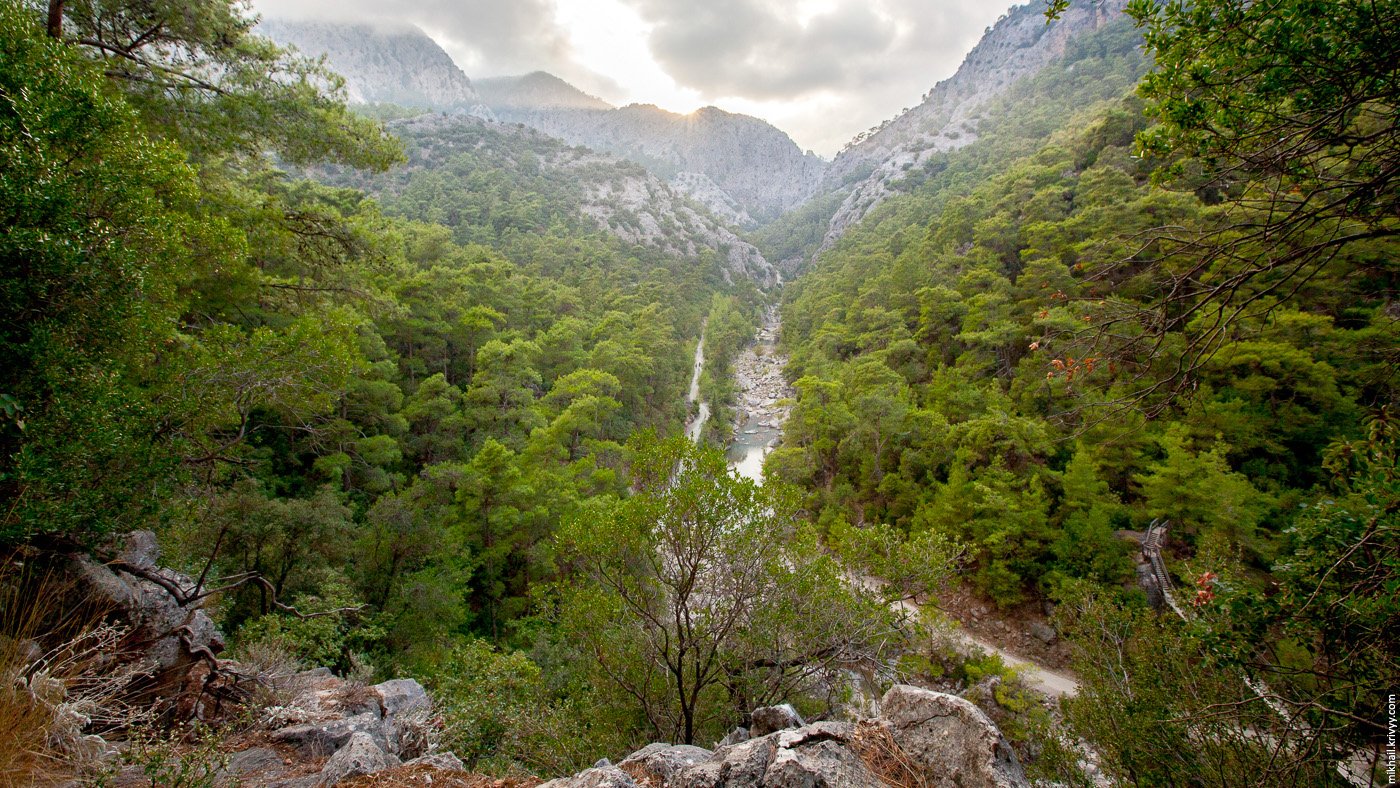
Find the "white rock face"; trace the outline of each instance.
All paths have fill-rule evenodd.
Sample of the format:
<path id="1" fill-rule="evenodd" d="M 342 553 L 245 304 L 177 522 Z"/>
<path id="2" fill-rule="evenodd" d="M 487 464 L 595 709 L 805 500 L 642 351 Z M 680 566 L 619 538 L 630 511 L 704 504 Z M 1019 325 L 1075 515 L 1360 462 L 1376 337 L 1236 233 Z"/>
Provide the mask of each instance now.
<path id="1" fill-rule="evenodd" d="M 757 248 L 737 236 L 725 223 L 641 166 L 579 147 L 568 147 L 541 133 L 518 125 L 495 123 L 468 116 L 427 115 L 389 124 L 389 128 L 408 142 L 412 166 L 430 168 L 441 166 L 462 146 L 479 153 L 493 146 L 518 149 L 502 153 L 502 166 L 537 168 L 564 189 L 579 194 L 578 212 L 601 229 L 630 244 L 645 246 L 694 260 L 709 252 L 719 256 L 729 277 L 749 278 L 765 286 L 776 282 L 775 270 Z M 479 129 L 485 134 L 469 135 L 474 142 L 456 143 L 450 141 L 462 131 Z M 490 142 L 491 134 L 514 138 L 517 142 Z"/>
<path id="2" fill-rule="evenodd" d="M 629 243 L 654 247 L 683 257 L 696 258 L 707 248 L 720 255 L 730 273 L 767 285 L 773 283 L 775 275 L 772 267 L 758 250 L 716 219 L 697 210 L 667 185 L 649 173 L 619 180 L 601 180 L 586 185 L 583 213 L 591 218 L 603 229 Z M 565 171 L 586 172 L 590 165 L 605 158 L 596 155 L 561 163 Z"/>
<path id="3" fill-rule="evenodd" d="M 485 98 L 502 121 L 521 123 L 572 144 L 582 145 L 639 163 L 696 199 L 720 217 L 746 227 L 778 216 L 810 199 L 826 167 L 826 162 L 812 153 L 803 153 L 787 134 L 760 119 L 707 107 L 688 115 L 678 115 L 651 105 L 635 104 L 620 108 L 589 106 L 579 100 L 566 101 L 559 92 L 532 100 L 524 91 L 513 93 L 492 87 Z"/>
<path id="4" fill-rule="evenodd" d="M 826 169 L 819 193 L 829 193 L 848 188 L 849 193 L 831 221 L 822 249 L 827 248 L 893 193 L 891 186 L 909 170 L 921 166 L 934 154 L 964 147 L 975 141 L 980 111 L 992 100 L 1023 78 L 1034 75 L 1065 53 L 1068 40 L 1118 19 L 1128 0 L 1075 0 L 1059 21 L 1047 26 L 1042 4 L 1034 3 L 1014 9 L 987 32 L 953 77 L 936 84 L 919 105 L 854 140 Z"/>
<path id="5" fill-rule="evenodd" d="M 346 79 L 347 100 L 352 104 L 389 103 L 407 107 L 471 111 L 483 103 L 471 82 L 447 53 L 418 28 L 409 25 L 392 26 L 269 19 L 260 24 L 256 31 L 285 46 L 293 46 L 309 56 L 326 55 L 328 67 Z"/>

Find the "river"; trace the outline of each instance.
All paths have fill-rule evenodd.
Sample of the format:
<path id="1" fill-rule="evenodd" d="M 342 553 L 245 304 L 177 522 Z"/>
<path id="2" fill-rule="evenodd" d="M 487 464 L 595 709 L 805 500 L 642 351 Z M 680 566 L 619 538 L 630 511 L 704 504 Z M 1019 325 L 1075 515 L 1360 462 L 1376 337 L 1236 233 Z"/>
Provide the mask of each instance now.
<path id="1" fill-rule="evenodd" d="M 730 467 L 745 477 L 762 482 L 764 460 L 781 440 L 793 393 L 784 376 L 787 358 L 778 352 L 778 340 L 781 328 L 780 314 L 776 307 L 769 307 L 765 312 L 754 342 L 743 351 L 735 363 L 735 374 L 738 390 L 736 419 L 727 452 Z M 1079 687 L 1074 677 L 1015 655 L 996 645 L 976 637 L 959 626 L 952 630 L 961 640 L 980 649 L 1000 655 L 1005 663 L 1019 672 L 1031 688 L 1047 696 L 1056 698 L 1075 695 Z M 699 383 L 703 368 L 704 330 L 697 346 L 688 403 L 695 404 L 699 399 Z M 699 441 L 710 414 L 709 403 L 699 402 L 696 414 L 688 424 L 686 431 L 691 440 Z M 918 607 L 908 601 L 895 603 L 912 615 L 919 615 Z"/>
<path id="2" fill-rule="evenodd" d="M 700 383 L 704 364 L 705 328 L 703 327 L 695 352 L 693 364 L 693 374 L 688 392 L 687 405 L 699 405 L 695 414 L 686 425 L 686 435 L 693 443 L 700 440 L 707 422 L 711 414 L 709 402 L 699 400 L 700 390 Z"/>
<path id="3" fill-rule="evenodd" d="M 782 427 L 790 410 L 788 403 L 793 394 L 783 375 L 787 358 L 778 352 L 777 345 L 781 322 L 777 307 L 771 307 L 765 312 L 754 342 L 741 353 L 735 364 L 735 376 L 738 387 L 735 422 L 727 450 L 730 467 L 744 476 L 761 483 L 765 458 L 782 439 Z"/>

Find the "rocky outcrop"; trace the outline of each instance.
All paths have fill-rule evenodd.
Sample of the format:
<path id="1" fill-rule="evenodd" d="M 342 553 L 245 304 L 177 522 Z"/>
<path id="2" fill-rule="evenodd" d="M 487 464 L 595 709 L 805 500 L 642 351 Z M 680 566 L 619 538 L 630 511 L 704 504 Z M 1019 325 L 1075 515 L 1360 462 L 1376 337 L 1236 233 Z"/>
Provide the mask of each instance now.
<path id="1" fill-rule="evenodd" d="M 488 105 L 501 121 L 518 122 L 559 139 L 636 162 L 736 226 L 750 227 L 775 218 L 808 200 L 821 178 L 827 163 L 811 152 L 804 153 L 788 135 L 761 119 L 707 107 L 687 115 L 669 112 L 652 105 L 635 104 L 620 108 L 582 106 L 578 100 L 567 102 L 556 96 L 568 95 L 558 88 L 534 103 L 521 94 L 488 94 Z"/>
<path id="2" fill-rule="evenodd" d="M 326 761 L 320 773 L 318 782 L 322 785 L 331 786 L 352 777 L 367 775 L 400 765 L 401 761 L 396 757 L 385 752 L 378 742 L 366 733 L 358 732 Z"/>
<path id="3" fill-rule="evenodd" d="M 1001 788 L 1026 784 L 1026 779 L 1013 751 L 993 722 L 970 701 L 959 697 L 899 684 L 887 692 L 882 700 L 882 719 L 894 742 L 903 752 L 920 764 L 937 764 L 937 785 L 994 786 Z"/>
<path id="4" fill-rule="evenodd" d="M 212 661 L 224 648 L 224 639 L 202 607 L 205 600 L 194 593 L 195 581 L 179 572 L 158 566 L 159 548 L 153 533 L 141 531 L 126 536 L 116 548 L 114 557 L 105 563 L 85 553 L 70 554 L 57 566 L 62 587 L 71 589 L 75 599 L 66 608 L 86 609 L 119 625 L 125 633 L 111 658 L 139 667 L 145 675 L 130 688 L 140 694 L 170 695 L 189 682 L 194 670 Z"/>
<path id="5" fill-rule="evenodd" d="M 484 105 L 469 79 L 446 52 L 421 30 L 411 25 L 360 24 L 269 19 L 258 25 L 257 32 L 283 45 L 294 46 L 303 53 L 314 57 L 324 55 L 330 68 L 345 78 L 347 100 L 353 104 L 386 103 L 413 108 L 472 111 Z"/>
<path id="6" fill-rule="evenodd" d="M 549 196 L 568 206 L 589 223 L 627 243 L 653 248 L 692 261 L 710 252 L 718 256 L 730 277 L 747 278 L 767 286 L 777 279 L 773 268 L 756 247 L 740 238 L 723 223 L 639 165 L 564 143 L 528 128 L 461 116 L 428 115 L 390 124 L 388 128 L 407 142 L 411 165 L 377 180 L 343 183 L 377 192 L 402 188 L 416 170 L 446 167 L 458 154 L 468 154 L 483 166 L 510 173 L 527 171 L 548 181 Z"/>
<path id="7" fill-rule="evenodd" d="M 93 640 L 89 648 L 103 654 L 84 675 L 83 684 L 106 685 L 99 697 L 74 698 L 59 678 L 30 689 L 55 707 L 55 731 L 63 726 L 75 764 L 85 767 L 117 761 L 121 747 L 87 731 L 101 721 L 100 731 L 118 730 L 113 711 L 131 714 L 137 707 L 152 710 L 138 719 L 148 722 L 162 712 L 174 721 L 197 719 L 216 725 L 246 708 L 252 685 L 282 697 L 283 703 L 261 709 L 259 745 L 228 754 L 215 778 L 216 785 L 331 785 L 348 778 L 392 768 L 406 761 L 419 768 L 461 770 L 461 762 L 451 753 L 434 753 L 439 724 L 429 694 L 415 679 L 395 679 L 367 687 L 335 677 L 325 667 L 290 675 L 262 673 L 240 663 L 218 658 L 224 639 L 203 609 L 204 597 L 194 579 L 158 564 L 159 548 L 153 533 L 135 532 L 118 541 L 102 561 L 85 553 L 33 556 L 36 562 L 50 562 L 56 574 L 54 586 L 73 596 L 61 603 L 64 610 L 86 610 L 105 621 L 95 632 L 112 632 L 111 640 Z M 140 766 L 116 769 L 112 785 L 143 784 Z"/>
<path id="8" fill-rule="evenodd" d="M 843 192 L 847 196 L 830 221 L 823 248 L 827 248 L 894 192 L 893 184 L 937 154 L 961 148 L 975 142 L 982 109 L 1022 79 L 1035 74 L 1065 54 L 1068 42 L 1074 37 L 1099 28 L 1120 17 L 1127 0 L 1075 0 L 1057 22 L 1047 25 L 1042 4 L 1033 3 L 1014 8 L 989 30 L 952 77 L 935 85 L 917 106 L 852 141 L 826 168 L 818 193 Z"/>
<path id="9" fill-rule="evenodd" d="M 873 788 L 894 784 L 913 784 L 949 788 L 1019 788 L 1029 784 L 1012 750 L 993 722 L 974 705 L 963 698 L 899 684 L 884 695 L 881 716 L 852 723 L 825 721 L 805 725 L 791 707 L 763 708 L 752 713 L 756 732 L 775 724 L 783 727 L 751 738 L 732 734 L 713 751 L 691 746 L 652 744 L 614 765 L 604 761 L 579 774 L 550 781 L 540 788 L 631 788 L 636 785 L 663 788 Z"/>

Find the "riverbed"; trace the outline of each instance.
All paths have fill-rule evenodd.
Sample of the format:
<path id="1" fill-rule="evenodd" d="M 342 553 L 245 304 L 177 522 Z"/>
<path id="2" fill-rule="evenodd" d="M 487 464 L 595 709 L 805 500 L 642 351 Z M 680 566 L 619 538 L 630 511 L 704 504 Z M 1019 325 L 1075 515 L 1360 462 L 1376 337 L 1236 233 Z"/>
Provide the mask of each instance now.
<path id="1" fill-rule="evenodd" d="M 761 482 L 765 457 L 780 443 L 784 423 L 789 415 L 793 393 L 783 375 L 788 358 L 778 352 L 778 340 L 781 322 L 777 307 L 766 310 L 755 340 L 735 361 L 735 377 L 738 389 L 735 418 L 727 451 L 730 467 L 745 477 Z"/>

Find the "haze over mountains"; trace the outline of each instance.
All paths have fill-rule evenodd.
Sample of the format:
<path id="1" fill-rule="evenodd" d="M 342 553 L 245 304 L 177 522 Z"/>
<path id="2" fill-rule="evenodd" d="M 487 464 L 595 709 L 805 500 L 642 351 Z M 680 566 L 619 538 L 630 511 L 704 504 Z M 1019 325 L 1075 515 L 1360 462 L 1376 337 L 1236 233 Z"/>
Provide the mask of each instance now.
<path id="1" fill-rule="evenodd" d="M 384 103 L 423 109 L 470 110 L 481 105 L 481 99 L 470 80 L 440 46 L 415 26 L 360 23 L 334 23 L 305 20 L 267 19 L 260 23 L 258 31 L 277 42 L 292 44 L 307 54 L 325 56 L 330 67 L 345 78 L 347 98 L 351 104 Z"/>
<path id="2" fill-rule="evenodd" d="M 1063 54 L 1068 41 L 1119 16 L 1125 0 L 1097 4 L 1077 3 L 1050 26 L 1036 7 L 1016 6 L 986 33 L 953 77 L 938 83 L 907 111 L 854 139 L 830 162 L 799 148 L 788 135 L 761 119 L 707 107 L 685 116 L 642 103 L 617 108 L 544 71 L 472 81 L 432 39 L 415 27 L 267 20 L 260 29 L 274 39 L 313 54 L 324 54 L 332 68 L 345 76 L 351 103 L 391 103 L 411 108 L 470 113 L 490 121 L 518 123 L 566 142 L 635 162 L 736 230 L 755 230 L 819 198 L 822 204 L 809 207 L 805 222 L 822 222 L 820 248 L 827 248 L 895 191 L 900 180 L 939 154 L 975 142 L 987 103 Z M 805 256 L 785 262 L 793 268 L 805 261 Z"/>

